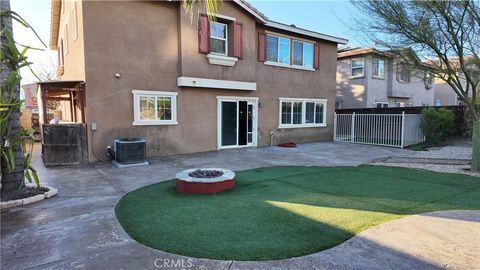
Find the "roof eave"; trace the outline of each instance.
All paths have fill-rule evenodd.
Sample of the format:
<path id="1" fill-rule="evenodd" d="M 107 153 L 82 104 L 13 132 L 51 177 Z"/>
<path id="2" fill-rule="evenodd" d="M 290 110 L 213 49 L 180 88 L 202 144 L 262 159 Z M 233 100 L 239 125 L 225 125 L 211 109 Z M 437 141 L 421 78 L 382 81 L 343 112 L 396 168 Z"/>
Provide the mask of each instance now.
<path id="1" fill-rule="evenodd" d="M 340 44 L 347 44 L 348 40 L 346 39 L 331 36 L 311 31 L 290 26 L 271 21 L 267 21 L 265 24 L 266 26 L 282 30 L 299 34 L 311 37 L 328 41 Z"/>
<path id="2" fill-rule="evenodd" d="M 267 18 L 262 14 L 255 10 L 243 1 L 241 0 L 234 0 L 234 2 L 244 9 L 260 21 L 260 22 L 265 23 L 267 22 Z"/>
<path id="3" fill-rule="evenodd" d="M 51 17 L 50 38 L 50 46 L 52 50 L 56 50 L 57 48 L 59 31 L 60 15 L 61 5 L 61 1 L 57 0 L 51 0 Z"/>

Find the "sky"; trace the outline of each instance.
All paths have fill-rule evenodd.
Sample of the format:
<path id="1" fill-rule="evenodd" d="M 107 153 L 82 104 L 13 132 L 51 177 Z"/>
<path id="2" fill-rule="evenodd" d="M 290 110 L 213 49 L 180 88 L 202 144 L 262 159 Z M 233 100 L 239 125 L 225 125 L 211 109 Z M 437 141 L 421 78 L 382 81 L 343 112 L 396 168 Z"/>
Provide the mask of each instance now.
<path id="1" fill-rule="evenodd" d="M 299 27 L 318 32 L 338 37 L 345 38 L 349 40 L 348 46 L 360 46 L 364 45 L 361 37 L 356 34 L 352 29 L 354 14 L 357 12 L 355 8 L 349 1 L 339 0 L 322 1 L 318 0 L 303 1 L 283 0 L 249 0 L 251 4 L 270 19 L 276 21 L 288 24 L 293 24 Z M 30 23 L 48 47 L 50 36 L 50 0 L 11 0 L 11 9 L 21 15 L 26 21 Z M 54 67 L 57 60 L 56 52 L 47 49 L 44 51 L 35 51 L 31 50 L 28 54 L 29 60 L 34 63 L 32 69 L 46 69 Z M 18 24 L 14 24 L 14 36 L 18 43 L 42 48 L 43 46 L 35 37 L 31 31 L 23 27 Z M 23 69 L 22 74 L 23 79 L 22 84 L 34 82 L 36 78 L 32 76 L 30 71 Z"/>

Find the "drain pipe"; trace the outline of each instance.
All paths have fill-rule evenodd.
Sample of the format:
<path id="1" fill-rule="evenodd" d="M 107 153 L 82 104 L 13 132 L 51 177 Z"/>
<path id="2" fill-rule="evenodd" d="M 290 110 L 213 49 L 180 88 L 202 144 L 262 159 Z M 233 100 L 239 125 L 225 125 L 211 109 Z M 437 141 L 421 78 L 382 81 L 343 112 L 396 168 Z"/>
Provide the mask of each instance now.
<path id="1" fill-rule="evenodd" d="M 274 131 L 272 130 L 269 131 L 270 141 L 270 147 L 274 146 L 273 145 L 273 143 Z"/>

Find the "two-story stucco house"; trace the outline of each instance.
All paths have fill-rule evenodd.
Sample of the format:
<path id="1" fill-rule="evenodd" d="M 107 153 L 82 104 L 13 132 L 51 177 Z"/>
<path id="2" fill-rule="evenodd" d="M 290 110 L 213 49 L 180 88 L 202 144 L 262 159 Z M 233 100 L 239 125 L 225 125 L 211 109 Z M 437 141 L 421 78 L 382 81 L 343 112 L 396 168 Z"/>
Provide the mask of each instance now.
<path id="1" fill-rule="evenodd" d="M 347 48 L 338 51 L 336 108 L 360 108 L 383 107 L 426 106 L 434 106 L 434 92 L 432 78 L 428 73 L 418 70 L 412 70 L 407 66 L 402 64 L 404 57 L 412 57 L 416 61 L 420 61 L 416 55 L 410 50 L 405 50 L 405 56 L 400 57 L 392 53 L 380 51 L 373 48 Z"/>
<path id="2" fill-rule="evenodd" d="M 201 12 L 193 11 L 193 16 L 186 13 L 179 1 L 52 1 L 51 45 L 59 54 L 59 74 L 62 82 L 80 82 L 84 93 L 84 102 L 76 103 L 76 110 L 83 110 L 82 118 L 76 118 L 88 124 L 89 161 L 96 160 L 95 155 L 104 155 L 105 149 L 115 138 L 138 137 L 147 140 L 147 156 L 187 153 L 241 147 L 254 147 L 292 141 L 298 143 L 333 139 L 333 115 L 335 99 L 337 44 L 345 44 L 347 40 L 272 21 L 243 0 L 225 1 L 215 21 L 211 21 Z"/>

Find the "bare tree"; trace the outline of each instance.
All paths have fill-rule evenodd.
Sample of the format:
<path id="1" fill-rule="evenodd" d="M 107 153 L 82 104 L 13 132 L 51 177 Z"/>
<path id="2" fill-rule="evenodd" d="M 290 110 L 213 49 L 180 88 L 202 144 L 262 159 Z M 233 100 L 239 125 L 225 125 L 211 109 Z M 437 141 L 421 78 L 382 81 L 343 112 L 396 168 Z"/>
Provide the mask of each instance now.
<path id="1" fill-rule="evenodd" d="M 58 77 L 56 73 L 56 65 L 54 61 L 51 57 L 49 57 L 43 61 L 39 61 L 34 63 L 31 67 L 32 70 L 35 75 L 35 77 L 41 81 L 47 81 L 58 80 Z"/>
<path id="2" fill-rule="evenodd" d="M 480 119 L 475 101 L 480 87 L 480 61 L 479 57 L 480 43 L 480 0 L 448 1 L 439 0 L 423 1 L 411 1 L 389 0 L 382 1 L 369 0 L 352 2 L 365 16 L 355 22 L 365 35 L 379 47 L 398 53 L 404 64 L 416 69 L 427 71 L 446 82 L 467 106 L 474 122 L 473 129 L 473 145 L 472 170 L 480 171 Z M 413 61 L 401 53 L 405 47 L 413 50 L 423 61 Z"/>

